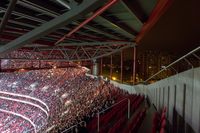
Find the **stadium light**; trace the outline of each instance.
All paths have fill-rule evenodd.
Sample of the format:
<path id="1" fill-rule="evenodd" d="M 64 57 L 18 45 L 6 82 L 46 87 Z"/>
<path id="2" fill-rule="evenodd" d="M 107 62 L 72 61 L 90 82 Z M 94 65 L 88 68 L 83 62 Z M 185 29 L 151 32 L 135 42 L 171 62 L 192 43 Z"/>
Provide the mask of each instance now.
<path id="1" fill-rule="evenodd" d="M 117 78 L 116 77 L 112 77 L 112 80 L 116 80 Z"/>

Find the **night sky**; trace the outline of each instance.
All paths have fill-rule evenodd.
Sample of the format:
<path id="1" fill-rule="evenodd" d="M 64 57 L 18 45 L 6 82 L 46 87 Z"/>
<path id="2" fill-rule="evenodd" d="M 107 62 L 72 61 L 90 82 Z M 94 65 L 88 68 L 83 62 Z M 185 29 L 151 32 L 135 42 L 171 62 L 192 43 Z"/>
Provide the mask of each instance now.
<path id="1" fill-rule="evenodd" d="M 142 50 L 147 49 L 154 50 L 171 51 L 178 54 L 184 54 L 195 48 L 200 45 L 200 7 L 199 9 L 200 4 L 200 0 L 174 0 L 174 2 L 170 8 L 167 11 L 160 19 L 150 31 L 146 34 L 142 40 L 139 45 L 139 49 Z"/>

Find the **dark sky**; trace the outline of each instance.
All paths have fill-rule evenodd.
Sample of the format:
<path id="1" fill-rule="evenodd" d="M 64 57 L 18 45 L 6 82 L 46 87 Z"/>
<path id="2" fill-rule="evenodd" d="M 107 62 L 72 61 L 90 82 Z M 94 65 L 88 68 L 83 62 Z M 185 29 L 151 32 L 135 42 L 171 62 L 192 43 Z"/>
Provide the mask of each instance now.
<path id="1" fill-rule="evenodd" d="M 140 51 L 141 50 L 148 49 L 154 50 L 171 51 L 178 54 L 183 54 L 195 48 L 200 45 L 200 0 L 174 0 L 174 2 L 170 8 L 167 11 L 154 26 L 144 37 L 138 47 Z"/>

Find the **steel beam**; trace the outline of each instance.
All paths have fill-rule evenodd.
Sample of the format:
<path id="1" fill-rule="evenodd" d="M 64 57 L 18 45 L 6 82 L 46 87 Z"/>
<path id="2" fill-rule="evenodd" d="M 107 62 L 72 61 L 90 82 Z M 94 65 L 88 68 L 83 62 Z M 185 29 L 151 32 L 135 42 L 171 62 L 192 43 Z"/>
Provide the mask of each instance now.
<path id="1" fill-rule="evenodd" d="M 20 1 L 19 0 L 19 4 L 30 8 L 39 12 L 41 12 L 52 17 L 56 17 L 60 15 L 59 14 L 48 10 L 48 9 L 45 8 L 37 5 L 38 6 L 33 6 L 33 4 L 31 2 L 27 1 L 28 2 Z M 97 33 L 104 35 L 110 38 L 116 39 L 120 39 L 120 38 L 108 33 L 103 31 L 99 29 L 89 25 L 85 25 L 84 28 Z M 75 20 L 73 24 L 78 25 L 80 25 L 80 22 L 76 21 Z M 79 30 L 77 33 L 81 33 L 82 34 Z M 87 34 L 86 32 L 85 34 Z M 103 1 L 102 2 L 103 4 Z"/>
<path id="2" fill-rule="evenodd" d="M 92 16 L 91 16 L 84 21 L 80 23 L 77 27 L 72 30 L 67 34 L 61 38 L 61 39 L 56 42 L 56 44 L 58 44 L 63 41 L 64 41 L 66 37 L 69 37 L 76 32 L 81 28 L 87 24 L 101 14 L 106 10 L 118 2 L 118 0 L 110 0 L 109 2 L 104 5 L 106 6 L 104 6 L 96 11 L 96 12 L 93 13 Z"/>
<path id="3" fill-rule="evenodd" d="M 17 16 L 19 16 L 23 18 L 26 18 L 32 21 L 38 22 L 42 24 L 42 23 L 46 23 L 48 21 L 39 18 L 33 17 L 21 12 L 13 11 L 13 14 Z M 10 23 L 16 24 L 25 27 L 23 26 L 34 29 L 38 26 L 35 25 L 32 25 L 20 22 L 12 20 L 9 20 Z M 0 7 L 1 10 L 6 11 L 6 9 L 2 7 Z M 63 34 L 58 33 L 56 34 L 60 34 L 62 36 L 65 34 L 61 33 Z M 65 30 L 71 30 L 69 28 Z M 20 1 L 19 2 L 20 4 Z"/>
<path id="4" fill-rule="evenodd" d="M 3 20 L 1 21 L 0 28 L 0 32 L 1 34 L 6 26 L 6 24 L 7 24 L 12 12 L 14 9 L 17 2 L 17 0 L 11 0 L 8 7 L 6 12 L 5 13 L 3 17 Z"/>
<path id="5" fill-rule="evenodd" d="M 122 38 L 116 36 L 104 31 L 89 25 L 85 25 L 84 28 L 97 33 L 101 34 L 113 39 L 117 39 L 117 40 Z M 77 22 L 74 22 L 74 24 L 78 25 L 81 23 Z"/>
<path id="6" fill-rule="evenodd" d="M 31 43 L 36 44 L 45 45 L 52 46 L 55 44 L 51 41 L 47 40 L 43 40 L 39 39 L 40 40 L 37 40 Z M 8 34 L 1 34 L 0 39 L 3 40 L 7 40 L 4 42 L 7 42 L 13 40 L 17 38 L 17 36 L 12 36 Z M 24 45 L 27 46 L 27 45 L 28 44 Z"/>
<path id="7" fill-rule="evenodd" d="M 33 30 L 16 39 L 9 43 L 4 46 L 0 47 L 0 55 L 4 54 L 11 51 L 21 47 L 25 45 L 26 44 L 38 39 L 59 28 L 70 23 L 72 21 L 78 18 L 87 14 L 102 4 L 102 1 L 96 0 L 90 1 L 92 0 L 84 0 L 83 3 L 60 16 L 48 22 Z"/>
<path id="8" fill-rule="evenodd" d="M 16 29 L 16 28 L 12 26 L 7 26 L 10 28 L 8 29 L 7 29 L 3 32 L 7 33 L 6 32 L 8 33 L 22 35 L 26 33 L 26 32 L 30 32 L 30 30 L 20 29 L 21 28 Z M 60 35 L 61 34 L 56 32 L 52 34 L 49 34 L 49 35 L 42 38 L 40 39 L 46 39 L 46 40 L 55 42 L 58 38 L 60 38 L 59 34 Z M 80 40 L 81 39 L 69 38 L 67 39 L 70 41 L 74 41 L 72 42 L 76 41 L 75 42 L 77 41 L 82 42 L 78 40 Z"/>
<path id="9" fill-rule="evenodd" d="M 133 36 L 135 36 L 137 33 L 138 32 L 134 30 L 130 28 L 130 27 L 123 23 L 115 23 L 117 22 L 110 17 L 105 14 L 112 14 L 108 12 L 107 12 L 98 17 L 101 17 L 106 20 L 110 22 L 111 25 L 115 25 L 116 26 L 120 29 L 126 32 L 128 33 L 126 34 L 129 34 Z"/>
<path id="10" fill-rule="evenodd" d="M 19 12 L 15 11 L 12 13 L 17 16 L 21 16 L 23 18 L 29 19 L 29 20 L 41 23 L 42 24 L 47 22 L 48 21 L 38 18 L 27 15 L 24 13 Z M 34 29 L 38 26 L 35 25 L 32 25 L 21 22 L 19 22 L 14 20 L 10 20 L 7 22 L 19 25 L 25 27 Z M 83 35 L 89 36 L 90 34 L 85 33 L 80 31 L 76 32 Z M 71 30 L 72 29 L 65 27 L 60 28 L 67 31 L 64 32 L 67 32 Z M 0 7 L 0 8 L 2 11 L 6 11 L 6 9 L 2 7 Z M 65 33 L 61 33 L 55 32 L 61 35 L 62 37 L 64 34 Z M 51 15 L 54 16 L 58 17 L 60 15 Z"/>
<path id="11" fill-rule="evenodd" d="M 142 9 L 141 5 L 137 2 L 139 1 L 134 1 L 125 0 L 121 1 L 122 5 L 126 8 L 129 13 L 133 15 L 132 16 L 138 17 L 137 18 L 141 23 L 145 22 L 148 18 L 148 16 L 149 15 L 145 14 L 144 9 Z"/>
<path id="12" fill-rule="evenodd" d="M 57 46 L 94 46 L 101 45 L 99 46 L 106 45 L 116 45 L 114 46 L 118 45 L 129 44 L 135 44 L 132 42 L 121 42 L 115 41 L 117 42 L 113 41 L 114 42 L 90 42 L 76 43 L 62 43 Z"/>
<path id="13" fill-rule="evenodd" d="M 120 34 L 124 36 L 133 40 L 135 37 L 134 33 L 130 33 L 124 29 L 126 28 L 124 27 L 120 24 L 115 23 L 117 22 L 112 22 L 112 21 L 110 18 L 109 21 L 107 17 L 107 19 L 104 17 L 99 16 L 93 21 L 97 22 L 100 21 L 104 23 L 108 23 L 112 28 L 109 28 L 114 31 L 115 31 L 115 32 Z"/>
<path id="14" fill-rule="evenodd" d="M 33 17 L 22 12 L 13 11 L 12 14 L 13 14 L 21 18 L 25 18 L 35 22 L 43 23 L 47 22 L 46 21 L 39 18 Z M 2 7 L 0 7 L 0 8 L 2 11 L 6 11 L 6 8 Z"/>
<path id="15" fill-rule="evenodd" d="M 127 8 L 126 9 L 135 19 L 136 17 L 137 22 L 141 25 L 143 25 L 142 21 L 139 19 L 141 17 L 136 16 L 133 9 L 129 8 L 129 7 L 126 3 L 121 0 L 120 3 L 121 4 L 125 7 L 123 8 Z"/>
<path id="16" fill-rule="evenodd" d="M 73 48 L 70 48 L 54 47 L 50 50 L 46 49 L 39 49 L 39 48 L 31 50 L 31 53 L 29 49 L 28 51 L 30 52 L 27 56 L 27 50 L 24 50 L 26 49 L 19 51 L 21 52 L 17 57 L 15 53 L 14 55 L 12 52 L 5 55 L 0 56 L 0 59 L 5 59 L 24 60 L 47 60 L 66 61 L 84 61 L 97 59 L 99 58 L 113 54 L 127 48 L 135 46 L 135 44 L 129 44 L 125 45 L 116 47 L 109 47 L 109 49 L 103 47 L 98 49 L 99 50 L 95 51 L 95 55 L 88 54 L 91 52 L 91 49 L 89 49 L 82 47 L 78 46 L 72 49 Z"/>

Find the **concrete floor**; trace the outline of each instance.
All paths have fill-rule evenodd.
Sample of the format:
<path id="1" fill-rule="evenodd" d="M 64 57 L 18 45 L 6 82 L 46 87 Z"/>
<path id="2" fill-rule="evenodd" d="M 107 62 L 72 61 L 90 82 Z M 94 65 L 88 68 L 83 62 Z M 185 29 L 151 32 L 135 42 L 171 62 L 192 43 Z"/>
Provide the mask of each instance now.
<path id="1" fill-rule="evenodd" d="M 148 110 L 147 110 L 145 119 L 144 120 L 138 132 L 139 133 L 150 133 L 152 129 L 152 124 L 153 116 L 156 110 L 155 109 L 152 104 Z"/>

